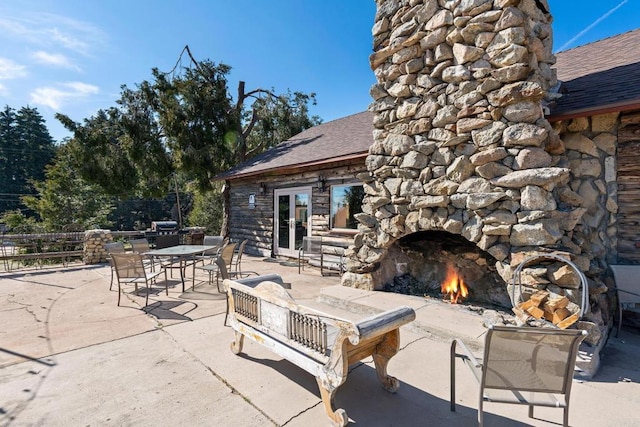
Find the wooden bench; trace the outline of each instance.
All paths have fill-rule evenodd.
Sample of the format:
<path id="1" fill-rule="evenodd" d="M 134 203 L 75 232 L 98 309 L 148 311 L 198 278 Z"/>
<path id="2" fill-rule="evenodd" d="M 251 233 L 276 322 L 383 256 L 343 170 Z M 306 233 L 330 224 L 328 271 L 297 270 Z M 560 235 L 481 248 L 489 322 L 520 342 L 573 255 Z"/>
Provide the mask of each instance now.
<path id="1" fill-rule="evenodd" d="M 267 348 L 315 376 L 326 413 L 334 426 L 344 426 L 349 422 L 345 409 L 333 410 L 333 400 L 337 388 L 346 381 L 349 366 L 370 356 L 373 358 L 378 378 L 387 391 L 394 392 L 399 388 L 399 380 L 387 374 L 387 363 L 399 351 L 399 328 L 415 319 L 415 310 L 404 306 L 354 322 L 336 317 L 298 304 L 282 286 L 282 279 L 275 275 L 267 281 L 255 277 L 233 281 L 228 279 L 224 281 L 229 309 L 229 322 L 235 333 L 235 338 L 230 347 L 235 355 L 241 353 L 245 336 Z"/>

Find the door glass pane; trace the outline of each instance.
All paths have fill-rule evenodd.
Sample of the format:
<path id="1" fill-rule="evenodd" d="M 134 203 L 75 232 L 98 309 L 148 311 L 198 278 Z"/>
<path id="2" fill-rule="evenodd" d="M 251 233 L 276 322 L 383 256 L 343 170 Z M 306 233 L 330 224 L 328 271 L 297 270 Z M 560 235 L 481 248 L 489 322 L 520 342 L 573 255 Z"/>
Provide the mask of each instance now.
<path id="1" fill-rule="evenodd" d="M 278 247 L 283 248 L 290 249 L 290 242 L 289 224 L 290 216 L 290 195 L 280 195 L 278 198 Z"/>
<path id="2" fill-rule="evenodd" d="M 302 245 L 302 240 L 304 236 L 307 236 L 308 222 L 308 215 L 309 195 L 305 193 L 300 194 L 295 194 L 295 237 L 294 248 L 300 248 Z"/>

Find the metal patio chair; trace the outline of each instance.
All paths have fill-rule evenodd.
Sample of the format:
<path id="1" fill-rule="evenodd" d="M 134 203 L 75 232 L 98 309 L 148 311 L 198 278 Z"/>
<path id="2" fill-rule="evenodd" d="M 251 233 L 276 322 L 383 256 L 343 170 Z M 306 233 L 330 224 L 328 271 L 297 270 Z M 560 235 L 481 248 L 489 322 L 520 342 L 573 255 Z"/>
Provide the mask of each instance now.
<path id="1" fill-rule="evenodd" d="M 242 278 L 244 274 L 243 275 L 242 268 L 242 256 L 244 252 L 248 239 L 245 239 L 238 245 L 231 262 L 229 270 L 229 275 L 235 278 Z"/>
<path id="2" fill-rule="evenodd" d="M 219 284 L 221 276 L 217 261 L 220 260 L 226 265 L 227 272 L 231 271 L 233 264 L 234 253 L 237 245 L 237 243 L 230 243 L 225 244 L 221 250 L 219 255 L 213 263 L 205 265 L 201 267 L 196 267 L 209 273 L 209 284 L 213 284 L 213 275 L 216 274 L 216 283 L 219 290 Z"/>
<path id="3" fill-rule="evenodd" d="M 455 360 L 459 358 L 469 367 L 480 384 L 478 408 L 478 425 L 482 427 L 484 419 L 483 404 L 489 402 L 529 405 L 529 417 L 533 417 L 533 406 L 543 406 L 563 408 L 563 426 L 568 426 L 570 394 L 578 347 L 587 334 L 585 330 L 493 326 L 488 329 L 485 340 L 484 355 L 480 363 L 461 340 L 455 338 L 451 344 L 450 365 L 451 385 L 450 410 L 455 412 Z M 457 353 L 458 346 L 462 353 Z"/>
<path id="4" fill-rule="evenodd" d="M 118 306 L 120 305 L 122 286 L 128 284 L 133 284 L 137 293 L 139 284 L 144 284 L 146 288 L 146 292 L 145 307 L 148 306 L 148 301 L 151 285 L 155 284 L 158 276 L 164 271 L 165 285 L 165 292 L 168 297 L 168 285 L 166 271 L 165 269 L 156 272 L 152 271 L 145 267 L 142 256 L 137 253 L 114 253 L 110 256 L 115 266 L 117 280 L 118 282 Z"/>
<path id="5" fill-rule="evenodd" d="M 197 256 L 196 259 L 204 265 L 207 263 L 211 263 L 215 261 L 219 255 L 219 253 L 224 243 L 224 238 L 221 236 L 213 236 L 205 235 L 203 239 L 203 245 L 210 246 L 214 246 L 216 248 L 205 251 L 202 255 Z"/>
<path id="6" fill-rule="evenodd" d="M 627 305 L 633 305 L 640 303 L 640 265 L 610 265 L 610 267 L 613 272 L 616 285 L 618 304 L 618 327 L 616 333 L 616 337 L 618 336 L 622 325 L 622 314 Z"/>
<path id="7" fill-rule="evenodd" d="M 112 242 L 104 244 L 104 247 L 107 252 L 110 266 L 111 270 L 110 290 L 112 290 L 113 281 L 115 273 L 115 265 L 112 259 L 111 260 L 111 255 L 117 253 L 125 253 L 126 251 L 123 242 Z"/>
<path id="8" fill-rule="evenodd" d="M 322 237 L 312 236 L 305 236 L 302 241 L 302 245 L 299 249 L 298 258 L 298 273 L 300 274 L 304 268 L 304 264 L 308 263 L 312 260 L 316 260 L 320 262 L 321 269 L 322 267 Z"/>

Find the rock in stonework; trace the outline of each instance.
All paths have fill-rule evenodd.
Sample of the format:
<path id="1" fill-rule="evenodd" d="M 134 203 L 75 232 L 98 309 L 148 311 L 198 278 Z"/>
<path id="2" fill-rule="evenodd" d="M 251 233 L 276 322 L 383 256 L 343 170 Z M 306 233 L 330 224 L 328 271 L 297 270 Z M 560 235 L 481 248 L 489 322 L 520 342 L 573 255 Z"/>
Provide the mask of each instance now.
<path id="1" fill-rule="evenodd" d="M 591 117 L 591 130 L 596 133 L 603 132 L 614 132 L 617 125 L 618 117 L 620 113 L 618 112 L 604 114 Z"/>
<path id="2" fill-rule="evenodd" d="M 578 159 L 570 161 L 569 165 L 574 176 L 579 177 L 597 177 L 601 176 L 602 172 L 602 166 L 599 159 L 591 158 L 589 159 Z"/>
<path id="3" fill-rule="evenodd" d="M 366 226 L 366 227 L 373 228 L 378 224 L 378 221 L 373 216 L 366 214 L 362 213 L 354 214 L 354 218 L 360 223 Z"/>
<path id="4" fill-rule="evenodd" d="M 460 184 L 457 191 L 460 193 L 488 193 L 493 192 L 494 188 L 488 180 L 478 177 L 471 177 Z"/>
<path id="5" fill-rule="evenodd" d="M 484 147 L 499 142 L 502 138 L 503 131 L 507 128 L 507 125 L 501 122 L 494 122 L 489 125 L 479 130 L 472 131 L 472 139 L 475 145 L 479 147 Z"/>
<path id="6" fill-rule="evenodd" d="M 473 130 L 480 129 L 492 123 L 491 120 L 476 118 L 462 118 L 457 121 L 457 129 L 458 133 L 467 133 Z"/>
<path id="7" fill-rule="evenodd" d="M 555 200 L 552 194 L 537 186 L 533 185 L 530 185 L 523 188 L 521 194 L 521 200 L 520 202 L 523 209 L 528 210 L 555 211 L 557 207 Z"/>
<path id="8" fill-rule="evenodd" d="M 515 168 L 520 170 L 547 167 L 551 166 L 552 162 L 551 156 L 543 149 L 536 147 L 527 147 L 520 150 L 515 159 Z"/>
<path id="9" fill-rule="evenodd" d="M 562 236 L 557 225 L 553 222 L 543 220 L 537 223 L 517 224 L 513 226 L 510 238 L 510 244 L 513 246 L 530 246 L 551 245 L 556 243 Z"/>
<path id="10" fill-rule="evenodd" d="M 396 156 L 408 153 L 415 141 L 410 137 L 406 135 L 390 134 L 385 139 L 383 145 L 386 153 L 388 153 L 391 155 Z"/>
<path id="11" fill-rule="evenodd" d="M 448 83 L 458 83 L 470 80 L 471 76 L 469 69 L 461 65 L 456 65 L 445 68 L 442 73 L 442 80 Z"/>
<path id="12" fill-rule="evenodd" d="M 491 104 L 497 107 L 505 107 L 510 104 L 525 101 L 539 101 L 544 98 L 545 92 L 541 86 L 537 83 L 531 82 L 519 82 L 507 85 L 506 85 L 497 90 L 488 93 L 487 98 Z"/>
<path id="13" fill-rule="evenodd" d="M 470 194 L 467 198 L 467 208 L 473 210 L 481 209 L 486 207 L 505 197 L 507 195 L 504 193 L 476 193 Z"/>
<path id="14" fill-rule="evenodd" d="M 446 169 L 446 176 L 452 180 L 456 182 L 461 182 L 472 176 L 475 168 L 474 167 L 466 156 L 462 156 L 454 159 L 450 166 Z"/>
<path id="15" fill-rule="evenodd" d="M 595 157 L 599 156 L 598 150 L 595 143 L 590 139 L 579 133 L 568 133 L 563 135 L 562 139 L 567 150 L 574 150 Z"/>
<path id="16" fill-rule="evenodd" d="M 483 49 L 459 43 L 455 43 L 452 48 L 452 52 L 455 59 L 458 64 L 463 64 L 475 61 L 483 56 L 485 51 Z"/>
<path id="17" fill-rule="evenodd" d="M 551 167 L 549 168 L 540 168 L 517 171 L 512 172 L 504 176 L 491 180 L 491 183 L 496 186 L 512 188 L 520 188 L 529 185 L 535 185 L 543 187 L 549 184 L 560 182 L 568 177 L 570 170 L 566 168 Z"/>
<path id="18" fill-rule="evenodd" d="M 538 102 L 523 101 L 517 103 L 511 104 L 505 107 L 503 111 L 503 116 L 511 122 L 518 122 L 535 123 L 542 115 L 542 109 Z"/>
<path id="19" fill-rule="evenodd" d="M 460 184 L 449 179 L 445 176 L 432 180 L 423 186 L 425 193 L 429 195 L 451 195 L 455 193 L 460 185 Z"/>
<path id="20" fill-rule="evenodd" d="M 402 163 L 400 167 L 402 168 L 421 169 L 425 168 L 428 164 L 429 160 L 428 156 L 423 154 L 416 151 L 409 151 L 403 158 Z"/>
<path id="21" fill-rule="evenodd" d="M 487 163 L 496 161 L 504 159 L 508 154 L 504 147 L 497 147 L 495 148 L 487 149 L 479 152 L 471 156 L 470 159 L 474 166 L 480 166 Z"/>
<path id="22" fill-rule="evenodd" d="M 500 163 L 492 162 L 477 167 L 476 170 L 477 174 L 483 178 L 487 179 L 491 179 L 503 176 L 514 171 L 512 169 Z"/>
<path id="23" fill-rule="evenodd" d="M 533 146 L 537 147 L 541 146 L 546 139 L 548 133 L 547 129 L 528 123 L 520 123 L 507 127 L 503 132 L 503 142 L 506 147 L 523 146 Z"/>
<path id="24" fill-rule="evenodd" d="M 511 83 L 522 80 L 526 78 L 530 72 L 530 68 L 528 64 L 517 63 L 512 65 L 500 68 L 496 70 L 492 70 L 490 74 L 494 78 L 498 81 L 502 83 Z"/>

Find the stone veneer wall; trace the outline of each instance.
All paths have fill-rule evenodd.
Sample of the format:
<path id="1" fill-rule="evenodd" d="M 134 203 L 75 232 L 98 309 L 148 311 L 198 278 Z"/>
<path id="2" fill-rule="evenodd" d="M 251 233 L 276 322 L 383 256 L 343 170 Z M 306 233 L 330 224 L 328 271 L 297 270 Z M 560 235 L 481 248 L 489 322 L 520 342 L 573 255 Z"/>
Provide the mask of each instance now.
<path id="1" fill-rule="evenodd" d="M 614 207 L 611 197 L 613 144 L 607 117 L 571 121 L 553 126 L 545 119 L 545 105 L 556 97 L 551 90 L 557 83 L 553 68 L 551 17 L 546 0 L 379 0 L 373 32 L 375 48 L 370 60 L 378 82 L 372 88 L 374 119 L 374 142 L 366 162 L 369 174 L 362 174 L 366 194 L 355 244 L 348 252 L 347 273 L 342 277 L 343 285 L 379 290 L 389 278 L 382 267 L 389 247 L 402 237 L 418 231 L 441 230 L 462 236 L 495 257 L 497 270 L 508 284 L 518 263 L 531 253 L 548 252 L 566 255 L 588 275 L 597 293 L 607 290 L 597 276 L 602 270 L 600 259 L 612 245 L 610 241 Z M 526 283 L 575 287 L 577 278 L 537 276 L 534 270 Z"/>
<path id="2" fill-rule="evenodd" d="M 108 255 L 104 245 L 105 243 L 109 243 L 113 241 L 113 237 L 110 230 L 95 229 L 85 231 L 84 239 L 83 258 L 84 264 L 94 264 L 103 263 L 108 261 Z"/>

